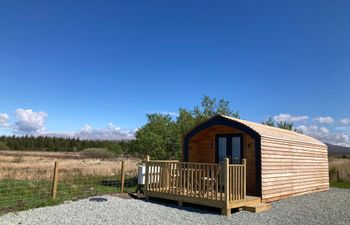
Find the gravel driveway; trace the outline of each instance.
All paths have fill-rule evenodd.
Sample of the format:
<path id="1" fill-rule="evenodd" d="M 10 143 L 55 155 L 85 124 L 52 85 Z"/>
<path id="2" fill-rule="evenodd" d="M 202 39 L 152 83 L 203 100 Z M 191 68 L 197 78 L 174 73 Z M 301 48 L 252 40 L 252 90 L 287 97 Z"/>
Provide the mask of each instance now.
<path id="1" fill-rule="evenodd" d="M 317 225 L 326 224 L 350 224 L 350 190 L 333 188 L 328 192 L 316 193 L 288 199 L 273 203 L 270 211 L 258 214 L 243 211 L 235 213 L 229 218 L 222 216 L 216 212 L 185 207 L 181 210 L 174 205 L 168 205 L 131 199 L 124 199 L 116 197 L 104 196 L 109 200 L 105 202 L 92 202 L 87 199 L 55 206 L 35 209 L 16 213 L 11 213 L 0 217 L 0 225 L 25 225 L 29 224 L 42 225 L 46 224 L 55 225 L 96 225 L 101 224 L 105 225 L 114 224 L 191 224 L 243 224 L 247 225 L 252 224 L 267 224 L 271 225 L 278 224 L 313 224 Z"/>

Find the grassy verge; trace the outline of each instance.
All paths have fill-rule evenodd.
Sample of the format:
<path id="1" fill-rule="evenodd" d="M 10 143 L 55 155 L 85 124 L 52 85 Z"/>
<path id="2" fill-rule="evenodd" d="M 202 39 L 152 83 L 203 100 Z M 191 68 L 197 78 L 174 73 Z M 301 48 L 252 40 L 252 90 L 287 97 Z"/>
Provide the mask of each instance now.
<path id="1" fill-rule="evenodd" d="M 334 181 L 331 181 L 330 184 L 331 187 L 342 188 L 346 189 L 350 189 L 350 182 L 346 181 L 342 181 L 338 182 Z"/>
<path id="2" fill-rule="evenodd" d="M 120 180 L 116 180 L 115 176 L 113 177 L 93 177 L 74 177 L 60 181 L 58 184 L 57 193 L 57 199 L 53 201 L 50 197 L 51 191 L 51 181 L 45 180 L 34 181 L 26 180 L 11 180 L 13 179 L 0 180 L 0 214 L 15 211 L 25 210 L 27 209 L 58 204 L 68 200 L 75 200 L 92 196 L 116 193 L 120 192 Z M 136 191 L 136 179 L 132 177 L 126 178 L 124 192 Z"/>

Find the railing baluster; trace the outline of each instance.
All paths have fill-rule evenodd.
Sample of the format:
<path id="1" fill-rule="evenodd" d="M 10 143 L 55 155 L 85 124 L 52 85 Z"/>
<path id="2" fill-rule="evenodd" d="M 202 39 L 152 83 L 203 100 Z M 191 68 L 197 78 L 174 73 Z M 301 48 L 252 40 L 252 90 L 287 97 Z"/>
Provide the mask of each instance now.
<path id="1" fill-rule="evenodd" d="M 145 180 L 145 184 L 146 190 L 149 190 L 148 184 L 149 182 L 148 183 L 149 175 L 149 164 L 150 163 L 146 162 L 146 169 Z"/>
<path id="2" fill-rule="evenodd" d="M 183 195 L 184 194 L 183 189 L 183 165 L 181 162 L 180 173 L 180 195 Z"/>
<path id="3" fill-rule="evenodd" d="M 214 174 L 215 176 L 214 171 L 214 167 L 212 164 L 210 167 L 211 172 L 210 170 L 210 172 L 211 182 L 210 180 L 211 184 L 211 199 L 213 200 L 215 195 L 214 195 L 215 193 L 214 186 L 215 188 L 214 184 L 215 186 L 214 179 Z"/>
<path id="4" fill-rule="evenodd" d="M 214 182 L 215 196 L 215 200 L 218 200 L 218 182 L 217 178 L 218 178 L 217 170 L 217 166 L 214 166 Z"/>
<path id="5" fill-rule="evenodd" d="M 198 192 L 200 199 L 202 196 L 202 165 L 199 165 L 198 174 L 198 182 L 199 186 L 198 190 L 199 188 L 199 194 Z"/>
<path id="6" fill-rule="evenodd" d="M 233 188 L 234 184 L 233 179 L 233 168 L 234 167 L 230 166 L 230 200 L 233 200 Z"/>
<path id="7" fill-rule="evenodd" d="M 150 162 L 149 169 L 149 189 L 152 190 L 152 165 Z"/>
<path id="8" fill-rule="evenodd" d="M 238 168 L 238 177 L 237 175 L 238 179 L 237 183 L 238 181 L 237 185 L 238 183 L 238 189 L 237 187 L 238 191 L 238 199 L 241 199 L 241 180 L 240 182 L 241 175 L 241 171 L 240 173 L 241 169 L 242 166 L 240 165 Z"/>
<path id="9" fill-rule="evenodd" d="M 177 193 L 178 189 L 179 181 L 178 182 L 179 174 L 179 163 L 175 163 L 175 179 L 174 192 L 172 193 L 177 194 L 179 193 Z"/>
<path id="10" fill-rule="evenodd" d="M 207 192 L 207 196 L 206 196 L 208 200 L 210 197 L 210 165 L 207 165 L 206 168 L 206 172 L 207 170 L 206 175 L 207 173 L 206 178 L 206 183 L 207 181 L 206 186 Z"/>
<path id="11" fill-rule="evenodd" d="M 194 189 L 194 176 L 193 178 L 194 174 L 194 169 L 195 165 L 191 165 L 191 196 L 194 196 L 194 191 L 193 193 Z"/>
<path id="12" fill-rule="evenodd" d="M 219 190 L 218 188 L 219 194 L 219 199 L 222 200 L 222 187 L 221 172 L 221 168 L 222 170 L 221 165 L 219 165 L 218 168 L 218 176 Z"/>
<path id="13" fill-rule="evenodd" d="M 186 177 L 186 184 L 187 196 L 190 196 L 190 166 L 191 165 L 187 164 Z"/>
<path id="14" fill-rule="evenodd" d="M 235 176 L 236 174 L 236 200 L 239 199 L 238 196 L 238 168 L 240 167 L 237 166 L 235 167 L 236 169 L 235 173 L 236 172 Z"/>

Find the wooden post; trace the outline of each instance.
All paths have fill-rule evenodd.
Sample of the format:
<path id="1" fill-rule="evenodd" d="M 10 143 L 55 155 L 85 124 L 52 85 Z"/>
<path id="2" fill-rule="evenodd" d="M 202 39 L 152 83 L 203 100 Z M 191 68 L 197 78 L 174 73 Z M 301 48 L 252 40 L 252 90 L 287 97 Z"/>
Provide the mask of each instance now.
<path id="1" fill-rule="evenodd" d="M 244 170 L 243 174 L 243 178 L 240 179 L 243 179 L 243 199 L 245 199 L 246 195 L 246 159 L 244 159 L 243 158 L 242 163 L 244 167 L 243 170 Z"/>
<path id="2" fill-rule="evenodd" d="M 340 174 L 338 169 L 337 172 L 337 182 L 340 182 Z"/>
<path id="3" fill-rule="evenodd" d="M 148 154 L 146 157 L 146 161 L 145 166 L 146 164 L 145 180 L 145 184 L 144 191 L 146 196 L 146 200 L 149 200 L 149 195 L 148 197 L 146 191 L 148 190 L 149 176 L 149 167 L 148 162 L 150 161 L 150 157 Z"/>
<path id="4" fill-rule="evenodd" d="M 122 161 L 121 168 L 121 193 L 125 192 L 124 191 L 124 161 Z"/>
<path id="5" fill-rule="evenodd" d="M 54 200 L 56 199 L 57 193 L 58 177 L 58 173 L 59 163 L 56 161 L 55 160 L 54 166 L 53 177 L 52 186 L 51 195 L 51 199 Z"/>
<path id="6" fill-rule="evenodd" d="M 224 162 L 222 169 L 223 167 L 224 173 L 224 190 L 225 194 L 224 199 L 225 205 L 222 209 L 222 214 L 228 216 L 230 216 L 231 212 L 231 209 L 227 206 L 229 206 L 229 189 L 230 185 L 229 180 L 229 159 L 227 158 L 225 158 L 223 164 Z"/>

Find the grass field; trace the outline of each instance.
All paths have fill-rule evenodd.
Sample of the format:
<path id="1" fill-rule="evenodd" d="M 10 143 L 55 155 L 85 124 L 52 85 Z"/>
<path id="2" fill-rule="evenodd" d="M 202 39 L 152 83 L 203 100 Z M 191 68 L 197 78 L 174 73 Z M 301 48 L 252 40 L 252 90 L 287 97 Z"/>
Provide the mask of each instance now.
<path id="1" fill-rule="evenodd" d="M 14 180 L 8 179 L 0 181 L 0 214 L 12 211 L 16 211 L 48 205 L 51 205 L 61 203 L 67 200 L 74 200 L 104 194 L 120 193 L 120 179 L 115 177 L 75 177 L 70 179 L 60 181 L 58 184 L 57 193 L 57 197 L 55 201 L 51 200 L 51 193 L 52 183 L 47 180 Z M 136 190 L 136 179 L 133 177 L 126 177 L 124 191 L 127 192 L 132 192 Z"/>
<path id="2" fill-rule="evenodd" d="M 350 157 L 340 157 L 330 156 L 329 159 L 329 168 L 331 181 L 338 181 L 338 175 L 340 181 L 345 181 L 350 182 Z"/>
<path id="3" fill-rule="evenodd" d="M 329 159 L 329 164 L 330 182 L 330 186 L 333 187 L 350 189 L 350 157 L 348 156 L 338 157 L 340 156 L 330 156 Z"/>
<path id="4" fill-rule="evenodd" d="M 0 151 L 0 214 L 12 211 L 16 211 L 43 206 L 61 203 L 67 200 L 74 200 L 96 195 L 117 193 L 120 192 L 121 183 L 120 179 L 121 169 L 121 161 L 125 160 L 125 192 L 136 190 L 136 178 L 138 159 L 125 159 L 118 158 L 105 160 L 107 159 L 87 158 L 77 153 L 27 152 L 13 151 Z M 51 194 L 54 164 L 55 160 L 59 162 L 57 196 L 56 200 L 51 200 Z"/>

